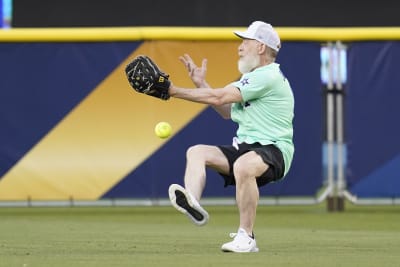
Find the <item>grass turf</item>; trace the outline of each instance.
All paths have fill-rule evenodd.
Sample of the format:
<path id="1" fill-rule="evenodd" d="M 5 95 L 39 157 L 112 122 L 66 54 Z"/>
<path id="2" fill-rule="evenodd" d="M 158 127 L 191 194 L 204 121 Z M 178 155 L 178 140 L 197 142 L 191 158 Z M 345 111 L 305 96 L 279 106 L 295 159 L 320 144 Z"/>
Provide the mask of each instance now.
<path id="1" fill-rule="evenodd" d="M 221 244 L 230 240 L 228 233 L 237 231 L 238 218 L 235 206 L 206 207 L 211 217 L 209 224 L 203 227 L 196 227 L 183 215 L 177 212 L 171 207 L 98 207 L 32 208 L 0 208 L 0 266 L 12 267 L 55 266 L 99 267 L 108 266 L 158 266 L 194 266 L 294 266 L 298 267 L 307 266 L 361 266 L 369 266 L 400 266 L 400 206 L 375 207 L 346 205 L 346 212 L 336 213 L 328 213 L 324 206 L 259 206 L 255 231 L 260 253 L 245 254 L 221 253 L 220 248 Z"/>

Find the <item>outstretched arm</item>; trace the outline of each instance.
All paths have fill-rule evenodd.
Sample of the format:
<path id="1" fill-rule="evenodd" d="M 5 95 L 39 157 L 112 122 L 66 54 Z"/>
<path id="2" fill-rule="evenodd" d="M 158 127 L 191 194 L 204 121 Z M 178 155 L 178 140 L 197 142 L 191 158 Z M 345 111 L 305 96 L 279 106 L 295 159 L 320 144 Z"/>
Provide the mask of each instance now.
<path id="1" fill-rule="evenodd" d="M 242 98 L 240 91 L 236 87 L 232 86 L 228 86 L 223 88 L 218 88 L 214 89 L 210 88 L 200 88 L 192 89 L 176 87 L 171 83 L 169 90 L 169 95 L 172 97 L 178 98 L 200 103 L 207 104 L 211 105 L 222 117 L 227 119 L 230 118 L 230 108 L 232 103 L 237 102 L 241 102 Z"/>

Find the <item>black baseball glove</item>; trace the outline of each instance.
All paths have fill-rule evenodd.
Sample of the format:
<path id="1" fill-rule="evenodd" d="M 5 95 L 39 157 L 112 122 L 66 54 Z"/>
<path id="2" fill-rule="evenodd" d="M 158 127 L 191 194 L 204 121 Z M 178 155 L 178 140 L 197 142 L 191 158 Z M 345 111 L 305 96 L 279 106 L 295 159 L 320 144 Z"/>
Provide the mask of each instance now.
<path id="1" fill-rule="evenodd" d="M 168 100 L 170 97 L 168 90 L 170 86 L 169 75 L 161 71 L 158 67 L 149 57 L 145 56 L 139 56 L 134 59 L 126 66 L 125 70 L 127 78 L 130 84 L 137 92 L 145 94 L 162 99 L 163 100 Z"/>

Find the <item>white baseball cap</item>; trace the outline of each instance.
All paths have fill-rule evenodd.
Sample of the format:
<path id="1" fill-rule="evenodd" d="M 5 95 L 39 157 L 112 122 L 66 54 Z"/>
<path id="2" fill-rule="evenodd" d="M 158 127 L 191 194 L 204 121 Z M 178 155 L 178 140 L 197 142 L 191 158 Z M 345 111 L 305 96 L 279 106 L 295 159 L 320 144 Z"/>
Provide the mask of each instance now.
<path id="1" fill-rule="evenodd" d="M 248 27 L 246 31 L 243 32 L 239 31 L 234 31 L 234 34 L 241 38 L 250 39 L 256 40 L 266 45 L 274 50 L 278 52 L 281 46 L 280 38 L 278 34 L 274 29 L 271 24 L 266 23 L 261 21 L 255 21 Z"/>

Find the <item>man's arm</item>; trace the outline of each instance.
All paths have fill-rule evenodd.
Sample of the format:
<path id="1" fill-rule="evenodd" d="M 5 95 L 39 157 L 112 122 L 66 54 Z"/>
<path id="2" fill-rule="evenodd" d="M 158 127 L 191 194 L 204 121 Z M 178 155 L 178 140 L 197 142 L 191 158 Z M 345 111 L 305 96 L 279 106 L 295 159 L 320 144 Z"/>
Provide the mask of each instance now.
<path id="1" fill-rule="evenodd" d="M 230 85 L 226 87 L 214 89 L 210 88 L 202 88 L 190 89 L 177 87 L 171 84 L 169 91 L 170 96 L 173 97 L 183 99 L 190 101 L 195 102 L 211 105 L 222 117 L 227 119 L 230 118 L 230 112 L 231 104 L 237 102 L 242 102 L 242 97 L 239 89 L 235 87 Z"/>

